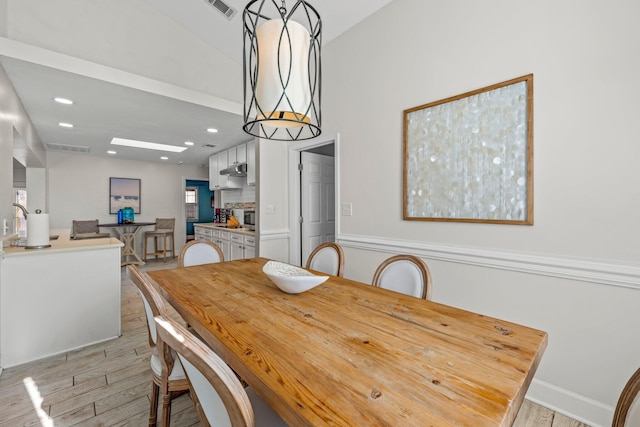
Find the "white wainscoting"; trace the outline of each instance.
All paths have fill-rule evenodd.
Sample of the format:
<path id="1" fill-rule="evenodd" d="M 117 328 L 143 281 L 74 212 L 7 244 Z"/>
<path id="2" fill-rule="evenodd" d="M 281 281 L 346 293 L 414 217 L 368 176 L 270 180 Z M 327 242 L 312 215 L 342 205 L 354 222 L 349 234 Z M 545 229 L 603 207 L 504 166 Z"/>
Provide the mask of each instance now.
<path id="1" fill-rule="evenodd" d="M 368 250 L 393 254 L 400 253 L 410 253 L 418 256 L 436 260 L 534 274 L 629 288 L 640 289 L 640 263 L 619 263 L 614 261 L 606 262 L 599 260 L 584 259 L 523 253 L 498 251 L 490 249 L 461 247 L 412 241 L 387 239 L 372 237 L 340 234 L 337 240 L 343 246 L 358 249 Z"/>

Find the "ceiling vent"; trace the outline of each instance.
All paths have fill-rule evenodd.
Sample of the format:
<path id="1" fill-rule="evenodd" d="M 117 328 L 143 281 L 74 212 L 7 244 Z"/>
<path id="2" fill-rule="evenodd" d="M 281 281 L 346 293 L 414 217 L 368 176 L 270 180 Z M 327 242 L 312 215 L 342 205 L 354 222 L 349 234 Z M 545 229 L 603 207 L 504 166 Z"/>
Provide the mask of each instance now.
<path id="1" fill-rule="evenodd" d="M 80 153 L 90 153 L 90 148 L 85 146 L 81 146 L 61 144 L 51 143 L 46 143 L 47 149 L 51 151 L 71 152 Z"/>
<path id="2" fill-rule="evenodd" d="M 205 144 L 204 147 L 206 147 L 213 148 L 217 146 L 214 144 Z"/>
<path id="3" fill-rule="evenodd" d="M 236 13 L 236 10 L 231 7 L 224 2 L 220 0 L 204 0 L 216 9 L 221 13 L 229 20 L 231 20 Z"/>

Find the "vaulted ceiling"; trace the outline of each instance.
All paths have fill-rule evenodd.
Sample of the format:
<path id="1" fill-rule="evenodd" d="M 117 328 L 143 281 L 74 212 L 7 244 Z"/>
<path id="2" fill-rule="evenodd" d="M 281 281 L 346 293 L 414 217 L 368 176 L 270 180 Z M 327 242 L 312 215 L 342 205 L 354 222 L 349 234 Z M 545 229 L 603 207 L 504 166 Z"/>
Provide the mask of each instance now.
<path id="1" fill-rule="evenodd" d="M 12 82 L 46 149 L 86 152 L 90 155 L 109 156 L 106 151 L 115 149 L 109 145 L 113 137 L 126 138 L 172 145 L 183 145 L 185 141 L 192 141 L 196 144 L 180 154 L 121 147 L 115 148 L 117 158 L 149 161 L 204 165 L 209 155 L 222 149 L 252 139 L 241 130 L 242 118 L 237 114 L 92 78 L 0 55 L 0 63 Z M 242 12 L 247 2 L 237 0 L 221 0 L 236 12 L 229 20 L 206 0 L 144 0 L 149 4 L 181 26 L 238 63 L 242 64 Z M 391 2 L 390 0 L 308 0 L 321 16 L 323 29 L 323 44 L 327 44 L 372 13 Z M 51 101 L 56 96 L 63 96 L 74 100 L 72 111 Z M 60 114 L 67 114 L 74 123 L 73 129 L 59 127 Z M 214 126 L 219 130 L 217 139 L 203 130 L 209 126 Z M 169 160 L 161 160 L 160 156 L 166 156 Z"/>

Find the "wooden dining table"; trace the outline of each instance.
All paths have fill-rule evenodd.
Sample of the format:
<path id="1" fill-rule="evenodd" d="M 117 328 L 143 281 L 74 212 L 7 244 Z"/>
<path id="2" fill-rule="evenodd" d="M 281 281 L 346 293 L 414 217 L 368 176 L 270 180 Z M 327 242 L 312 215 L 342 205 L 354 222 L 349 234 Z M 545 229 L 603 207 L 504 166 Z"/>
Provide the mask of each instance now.
<path id="1" fill-rule="evenodd" d="M 166 299 L 205 341 L 291 426 L 404 426 L 510 426 L 518 412 L 547 344 L 547 334 L 539 330 L 430 301 L 409 296 L 332 275 L 321 285 L 300 294 L 287 294 L 278 289 L 262 271 L 266 258 L 252 258 L 198 266 L 152 271 L 148 273 Z"/>

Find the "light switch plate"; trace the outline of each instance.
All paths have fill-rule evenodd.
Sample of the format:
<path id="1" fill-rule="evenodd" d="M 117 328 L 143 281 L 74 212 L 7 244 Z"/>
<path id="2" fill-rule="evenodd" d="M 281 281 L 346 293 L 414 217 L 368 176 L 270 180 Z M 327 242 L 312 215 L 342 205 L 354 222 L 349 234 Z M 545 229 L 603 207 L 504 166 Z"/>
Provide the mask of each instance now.
<path id="1" fill-rule="evenodd" d="M 343 203 L 341 206 L 342 212 L 342 216 L 352 216 L 352 203 Z"/>

